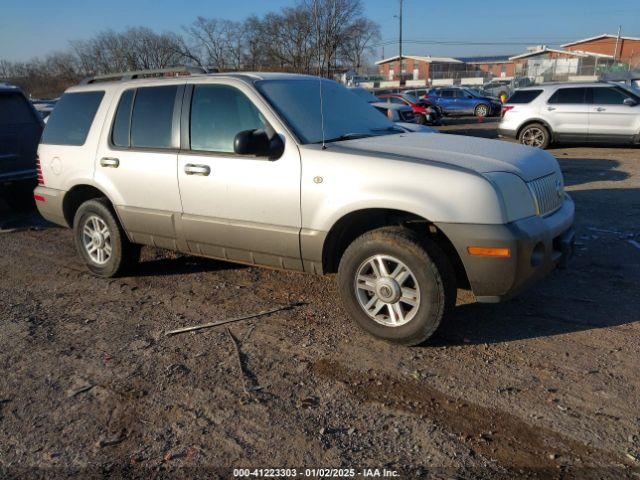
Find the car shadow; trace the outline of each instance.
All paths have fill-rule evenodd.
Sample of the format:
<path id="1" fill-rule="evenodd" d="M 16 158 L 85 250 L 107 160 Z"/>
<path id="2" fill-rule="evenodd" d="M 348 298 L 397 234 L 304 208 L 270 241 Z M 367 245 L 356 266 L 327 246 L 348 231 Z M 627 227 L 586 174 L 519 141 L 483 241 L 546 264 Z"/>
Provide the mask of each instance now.
<path id="1" fill-rule="evenodd" d="M 640 225 L 636 220 L 640 215 L 640 189 L 627 188 L 623 189 L 579 189 L 571 192 L 576 205 L 576 253 L 567 270 L 557 270 L 528 290 L 501 304 L 470 303 L 457 306 L 432 339 L 424 346 L 495 344 L 514 341 L 540 338 L 619 326 L 640 321 L 640 297 L 637 292 L 640 281 Z"/>
<path id="2" fill-rule="evenodd" d="M 25 208 L 18 211 L 10 208 L 0 199 L 0 232 L 5 231 L 10 231 L 28 229 L 41 229 L 56 226 L 41 217 L 35 207 L 25 206 Z"/>
<path id="3" fill-rule="evenodd" d="M 566 158 L 562 155 L 556 156 L 559 163 L 565 179 L 566 186 L 573 186 L 595 182 L 606 181 L 624 181 L 630 177 L 629 173 L 616 169 L 621 165 L 620 161 L 613 159 L 587 158 Z"/>
<path id="4" fill-rule="evenodd" d="M 227 262 L 220 260 L 211 259 L 186 255 L 182 255 L 175 258 L 167 257 L 141 261 L 130 275 L 137 277 L 146 277 L 189 274 L 209 272 L 227 271 L 248 268 L 248 266 L 244 265 Z"/>

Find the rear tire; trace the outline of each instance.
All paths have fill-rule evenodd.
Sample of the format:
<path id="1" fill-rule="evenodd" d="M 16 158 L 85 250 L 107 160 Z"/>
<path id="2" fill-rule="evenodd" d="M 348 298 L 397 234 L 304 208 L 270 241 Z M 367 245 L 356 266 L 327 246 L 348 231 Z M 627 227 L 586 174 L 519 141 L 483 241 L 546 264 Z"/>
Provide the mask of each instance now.
<path id="1" fill-rule="evenodd" d="M 551 137 L 547 128 L 543 125 L 539 123 L 533 123 L 524 127 L 520 132 L 518 136 L 518 140 L 521 144 L 538 148 L 545 149 L 549 146 Z"/>
<path id="2" fill-rule="evenodd" d="M 490 109 L 487 105 L 483 104 L 478 104 L 480 105 L 477 105 L 474 111 L 474 115 L 477 117 L 482 117 L 480 118 L 488 117 L 490 113 Z"/>
<path id="3" fill-rule="evenodd" d="M 361 328 L 379 338 L 406 345 L 416 345 L 422 343 L 434 334 L 446 313 L 455 306 L 456 295 L 455 274 L 447 258 L 435 242 L 420 236 L 411 230 L 400 227 L 386 227 L 365 233 L 352 242 L 343 255 L 338 270 L 338 285 L 345 309 Z"/>
<path id="4" fill-rule="evenodd" d="M 136 264 L 139 259 L 141 246 L 130 243 L 107 199 L 100 198 L 84 202 L 78 209 L 74 217 L 73 227 L 76 247 L 79 254 L 91 272 L 100 277 L 112 277 L 120 275 Z"/>

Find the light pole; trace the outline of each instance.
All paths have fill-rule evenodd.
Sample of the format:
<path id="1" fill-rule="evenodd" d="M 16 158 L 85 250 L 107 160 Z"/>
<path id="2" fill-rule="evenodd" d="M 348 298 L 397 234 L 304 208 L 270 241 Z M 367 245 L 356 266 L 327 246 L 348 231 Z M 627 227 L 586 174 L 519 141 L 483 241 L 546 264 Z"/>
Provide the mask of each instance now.
<path id="1" fill-rule="evenodd" d="M 400 79 L 400 83 L 402 83 L 402 68 L 403 46 L 403 41 L 402 37 L 403 31 L 403 0 L 399 0 L 399 9 L 400 7 L 399 14 L 399 65 Z"/>

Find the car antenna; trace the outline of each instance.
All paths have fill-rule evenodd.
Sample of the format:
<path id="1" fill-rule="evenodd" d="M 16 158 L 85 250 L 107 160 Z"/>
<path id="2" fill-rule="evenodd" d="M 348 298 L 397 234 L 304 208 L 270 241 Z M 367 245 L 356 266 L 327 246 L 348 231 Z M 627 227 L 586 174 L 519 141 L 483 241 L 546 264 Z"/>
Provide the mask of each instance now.
<path id="1" fill-rule="evenodd" d="M 325 141 L 324 115 L 323 106 L 323 97 L 322 78 L 321 74 L 322 66 L 320 50 L 320 30 L 318 8 L 318 4 L 317 0 L 314 0 L 314 13 L 316 26 L 316 30 L 318 65 L 319 91 L 320 108 L 321 126 L 322 146 L 322 150 L 326 150 L 327 148 Z"/>

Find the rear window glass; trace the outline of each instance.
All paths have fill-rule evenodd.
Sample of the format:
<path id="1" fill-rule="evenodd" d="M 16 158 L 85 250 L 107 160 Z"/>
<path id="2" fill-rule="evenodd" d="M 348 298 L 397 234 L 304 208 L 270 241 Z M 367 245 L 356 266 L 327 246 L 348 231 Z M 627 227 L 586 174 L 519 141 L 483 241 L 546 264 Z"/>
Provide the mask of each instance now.
<path id="1" fill-rule="evenodd" d="M 522 91 L 517 91 L 508 99 L 506 103 L 511 104 L 524 104 L 529 103 L 539 96 L 543 90 L 524 90 Z"/>
<path id="2" fill-rule="evenodd" d="M 59 101 L 51 114 L 44 131 L 42 139 L 42 143 L 46 144 L 80 146 L 84 144 L 98 108 L 104 95 L 104 91 L 94 91 L 90 92 L 77 92 L 64 94 Z"/>
<path id="3" fill-rule="evenodd" d="M 36 123 L 36 119 L 30 106 L 24 96 L 18 93 L 0 93 L 0 125 L 18 124 L 25 123 Z"/>
<path id="4" fill-rule="evenodd" d="M 557 90 L 549 99 L 547 103 L 554 104 L 582 104 L 586 103 L 586 96 L 587 88 L 565 88 Z"/>
<path id="5" fill-rule="evenodd" d="M 178 86 L 146 87 L 137 89 L 131 121 L 131 146 L 136 147 L 166 149 L 172 147 L 172 126 L 174 105 Z"/>
<path id="6" fill-rule="evenodd" d="M 115 146 L 124 147 L 130 147 L 130 128 L 131 112 L 135 90 L 131 89 L 124 92 L 121 97 L 116 114 L 112 132 L 112 141 Z"/>

